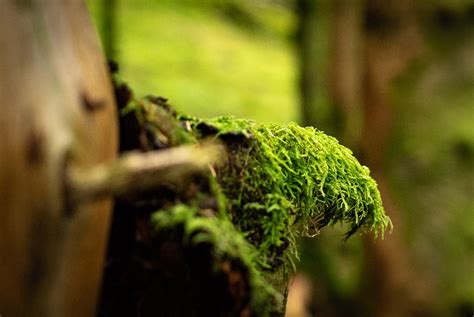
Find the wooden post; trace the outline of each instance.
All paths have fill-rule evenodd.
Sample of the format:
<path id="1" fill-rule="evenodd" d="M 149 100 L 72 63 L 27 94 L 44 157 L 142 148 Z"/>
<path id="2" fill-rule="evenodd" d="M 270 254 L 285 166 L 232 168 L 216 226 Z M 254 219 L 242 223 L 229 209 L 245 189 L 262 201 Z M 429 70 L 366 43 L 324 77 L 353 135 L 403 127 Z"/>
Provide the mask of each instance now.
<path id="1" fill-rule="evenodd" d="M 68 203 L 65 182 L 66 169 L 71 167 L 86 168 L 115 159 L 117 151 L 117 114 L 105 61 L 95 31 L 89 18 L 85 3 L 80 0 L 43 1 L 39 0 L 3 0 L 0 5 L 0 225 L 0 316 L 94 316 L 108 230 L 111 199 L 103 199 L 76 207 Z"/>

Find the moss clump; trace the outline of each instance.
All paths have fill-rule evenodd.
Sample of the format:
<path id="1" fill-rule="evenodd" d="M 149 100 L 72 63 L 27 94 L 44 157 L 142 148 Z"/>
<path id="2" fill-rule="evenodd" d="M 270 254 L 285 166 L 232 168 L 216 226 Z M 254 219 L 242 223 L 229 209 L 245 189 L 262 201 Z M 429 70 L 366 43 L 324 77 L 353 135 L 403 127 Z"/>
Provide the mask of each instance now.
<path id="1" fill-rule="evenodd" d="M 150 150 L 179 145 L 193 143 L 197 142 L 193 135 L 187 131 L 175 117 L 176 113 L 167 105 L 165 98 L 152 96 L 147 96 L 146 98 L 140 99 L 130 96 L 131 99 L 124 108 L 120 111 L 122 116 L 133 113 L 141 127 L 146 132 L 148 144 L 147 148 Z"/>
<path id="2" fill-rule="evenodd" d="M 242 134 L 247 137 L 246 142 L 227 142 L 230 154 L 228 163 L 218 171 L 218 179 L 228 200 L 233 221 L 259 249 L 261 262 L 265 267 L 276 266 L 285 258 L 291 263 L 296 254 L 295 238 L 301 235 L 308 235 L 329 224 L 346 223 L 349 227 L 348 236 L 360 229 L 382 233 L 391 224 L 384 212 L 376 182 L 371 178 L 367 167 L 361 165 L 347 148 L 339 144 L 337 140 L 312 127 L 301 127 L 294 123 L 284 126 L 269 124 L 260 124 L 247 120 L 237 120 L 230 117 L 223 117 L 209 120 L 199 120 L 193 123 L 197 128 L 206 132 L 215 128 L 217 136 Z M 284 252 L 288 247 L 290 252 Z"/>
<path id="3" fill-rule="evenodd" d="M 259 124 L 252 121 L 225 117 L 203 120 L 177 113 L 171 109 L 163 98 L 138 99 L 120 84 L 116 87 L 117 100 L 122 95 L 126 96 L 121 119 L 127 124 L 134 123 L 137 129 L 126 148 L 139 148 L 144 151 L 161 149 L 185 143 L 194 143 L 205 138 L 212 137 L 221 139 L 227 148 L 227 161 L 215 168 L 216 176 L 208 175 L 203 179 L 189 183 L 188 190 L 172 189 L 173 194 L 168 199 L 158 192 L 151 195 L 155 197 L 152 221 L 154 234 L 158 236 L 158 241 L 166 240 L 168 236 L 178 236 L 183 248 L 198 250 L 202 244 L 207 244 L 212 252 L 212 259 L 209 263 L 222 271 L 222 264 L 227 258 L 246 267 L 250 308 L 261 316 L 284 311 L 283 302 L 287 290 L 288 272 L 297 257 L 296 238 L 311 235 L 327 225 L 343 223 L 349 227 L 347 237 L 359 230 L 373 230 L 376 234 L 383 233 L 391 224 L 384 212 L 376 182 L 370 176 L 369 170 L 355 159 L 350 150 L 339 144 L 337 140 L 312 127 L 301 127 L 294 123 L 286 125 Z M 218 201 L 210 211 L 202 204 L 205 200 Z M 160 249 L 152 244 L 153 253 Z M 200 270 L 207 273 L 205 266 L 199 266 Z M 157 200 L 161 205 L 155 209 Z M 127 134 L 122 139 L 131 139 Z"/>
<path id="4" fill-rule="evenodd" d="M 213 270 L 217 272 L 224 269 L 227 272 L 230 268 L 229 262 L 239 263 L 239 275 L 234 272 L 233 279 L 240 275 L 244 275 L 241 283 L 245 284 L 248 289 L 245 297 L 249 299 L 248 307 L 258 316 L 266 316 L 276 307 L 283 307 L 282 299 L 265 280 L 262 276 L 258 267 L 256 259 L 258 252 L 244 237 L 241 232 L 237 231 L 231 221 L 225 217 L 206 217 L 199 214 L 199 209 L 188 205 L 178 204 L 167 210 L 161 210 L 153 214 L 152 221 L 157 231 L 166 232 L 173 231 L 182 232 L 182 241 L 183 245 L 194 247 L 205 244 L 209 245 L 211 248 Z"/>

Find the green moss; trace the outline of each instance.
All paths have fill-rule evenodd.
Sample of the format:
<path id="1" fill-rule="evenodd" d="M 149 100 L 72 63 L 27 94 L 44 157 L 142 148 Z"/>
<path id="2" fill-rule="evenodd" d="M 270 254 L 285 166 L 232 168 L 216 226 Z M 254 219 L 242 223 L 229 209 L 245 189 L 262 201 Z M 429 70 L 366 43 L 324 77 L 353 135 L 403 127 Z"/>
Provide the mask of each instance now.
<path id="1" fill-rule="evenodd" d="M 252 121 L 236 120 L 229 117 L 223 117 L 210 120 L 199 120 L 193 124 L 198 128 L 203 125 L 214 127 L 217 131 L 216 136 L 242 133 L 247 136 L 247 142 L 229 142 L 229 163 L 219 170 L 218 179 L 228 200 L 233 221 L 260 250 L 260 262 L 266 267 L 279 265 L 284 258 L 291 263 L 296 254 L 295 238 L 302 235 L 310 235 L 326 225 L 338 223 L 345 223 L 349 226 L 348 237 L 359 229 L 364 231 L 371 230 L 381 234 L 391 223 L 385 214 L 376 182 L 371 178 L 367 167 L 361 165 L 347 148 L 339 144 L 337 140 L 311 127 L 301 127 L 294 123 L 284 126 L 268 124 L 257 124 Z M 284 252 L 288 248 L 289 252 Z"/>
<path id="2" fill-rule="evenodd" d="M 192 134 L 186 131 L 184 127 L 175 118 L 172 112 L 163 107 L 166 105 L 166 100 L 159 97 L 155 97 L 149 96 L 143 99 L 139 99 L 132 96 L 132 98 L 125 108 L 121 109 L 121 115 L 125 115 L 129 113 L 133 112 L 141 126 L 155 135 L 158 141 L 169 146 L 174 146 L 192 143 L 196 143 L 196 141 Z"/>
<path id="3" fill-rule="evenodd" d="M 166 110 L 166 103 L 160 106 L 154 101 L 133 99 L 123 112 L 134 111 L 141 125 L 155 127 L 157 137 L 164 133 L 172 145 L 192 142 L 210 135 L 222 138 L 227 145 L 228 151 L 228 162 L 217 169 L 217 181 L 227 200 L 227 209 L 233 222 L 259 250 L 259 260 L 262 267 L 274 268 L 284 263 L 292 264 L 297 256 L 296 239 L 300 236 L 308 236 L 318 232 L 323 227 L 337 223 L 346 223 L 349 228 L 347 236 L 354 234 L 359 228 L 363 231 L 373 230 L 376 234 L 383 233 L 390 224 L 389 218 L 385 215 L 376 182 L 370 176 L 369 169 L 359 163 L 350 150 L 343 146 L 335 139 L 312 127 L 302 127 L 292 122 L 286 126 L 271 124 L 259 124 L 254 121 L 224 117 L 203 120 Z M 189 129 L 183 129 L 188 123 Z"/>
<path id="4" fill-rule="evenodd" d="M 269 308 L 277 302 L 282 303 L 286 292 L 288 273 L 297 258 L 296 239 L 302 236 L 311 236 L 327 225 L 342 223 L 348 226 L 347 238 L 357 231 L 374 231 L 376 235 L 381 234 L 391 225 L 389 218 L 385 215 L 376 181 L 370 177 L 369 169 L 359 163 L 350 150 L 339 144 L 337 140 L 312 127 L 301 127 L 294 123 L 286 125 L 260 124 L 253 121 L 225 117 L 203 120 L 174 112 L 166 103 L 156 99 L 137 100 L 133 98 L 122 112 L 135 115 L 142 128 L 151 127 L 156 139 L 164 138 L 165 147 L 184 143 L 195 142 L 208 137 L 220 138 L 227 147 L 227 161 L 215 168 L 217 173 L 216 177 L 209 177 L 210 194 L 218 200 L 218 208 L 213 216 L 205 218 L 200 214 L 197 201 L 190 200 L 169 209 L 156 212 L 152 218 L 157 231 L 184 225 L 184 243 L 192 245 L 203 242 L 210 242 L 216 255 L 220 257 L 229 256 L 241 260 L 250 271 L 252 308 L 259 307 L 264 312 L 282 310 Z"/>
<path id="5" fill-rule="evenodd" d="M 258 255 L 256 248 L 247 241 L 241 232 L 237 231 L 235 227 L 227 217 L 206 217 L 199 215 L 199 209 L 188 205 L 178 204 L 167 210 L 161 210 L 153 214 L 152 221 L 158 231 L 167 231 L 171 230 L 184 231 L 182 243 L 185 245 L 191 246 L 206 243 L 212 245 L 214 264 L 219 263 L 225 259 L 238 260 L 248 271 L 248 281 L 250 289 L 250 304 L 252 308 L 256 312 L 258 316 L 268 316 L 270 312 L 274 310 L 276 306 L 282 307 L 282 296 L 277 294 L 273 288 L 269 285 L 261 274 L 256 259 Z"/>
<path id="6" fill-rule="evenodd" d="M 243 119 L 239 119 L 229 116 L 225 116 L 204 120 L 206 121 L 195 119 L 194 117 L 194 124 L 198 129 L 200 125 L 206 125 L 207 127 L 211 127 L 215 129 L 216 136 L 227 135 L 231 134 L 236 135 L 241 135 L 247 138 L 252 136 L 252 129 L 255 124 L 254 121 Z"/>

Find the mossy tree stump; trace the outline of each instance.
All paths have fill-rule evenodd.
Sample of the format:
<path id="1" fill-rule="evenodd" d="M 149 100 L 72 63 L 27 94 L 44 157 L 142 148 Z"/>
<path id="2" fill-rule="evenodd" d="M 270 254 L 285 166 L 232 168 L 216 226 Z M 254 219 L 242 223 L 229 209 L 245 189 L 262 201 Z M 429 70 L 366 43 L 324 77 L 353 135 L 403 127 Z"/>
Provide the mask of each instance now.
<path id="1" fill-rule="evenodd" d="M 337 140 L 313 128 L 304 128 L 292 123 L 286 126 L 258 124 L 254 122 L 226 117 L 204 120 L 178 113 L 161 97 L 136 98 L 131 90 L 117 77 L 115 81 L 121 116 L 122 150 L 159 151 L 182 144 L 192 144 L 209 139 L 224 145 L 225 153 L 218 163 L 209 166 L 208 170 L 179 181 L 172 181 L 144 193 L 121 198 L 116 207 L 100 309 L 102 316 L 111 316 L 124 310 L 135 316 L 152 316 L 158 307 L 162 315 L 170 316 L 279 316 L 284 314 L 289 278 L 295 267 L 298 237 L 316 234 L 323 227 L 337 223 L 347 223 L 349 236 L 359 230 L 382 233 L 391 223 L 384 213 L 376 183 L 370 176 L 367 168 L 359 164 L 348 149 L 340 145 Z M 132 299 L 118 304 L 120 298 Z"/>

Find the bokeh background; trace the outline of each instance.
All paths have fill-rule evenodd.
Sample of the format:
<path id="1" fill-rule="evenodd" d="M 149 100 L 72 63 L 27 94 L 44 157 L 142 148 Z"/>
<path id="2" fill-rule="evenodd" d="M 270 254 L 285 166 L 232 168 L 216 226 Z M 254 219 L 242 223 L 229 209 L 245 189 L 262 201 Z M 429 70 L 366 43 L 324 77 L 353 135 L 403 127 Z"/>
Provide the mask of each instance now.
<path id="1" fill-rule="evenodd" d="M 291 286 L 287 316 L 474 316 L 474 1 L 468 0 L 89 0 L 88 4 L 100 33 L 107 56 L 118 62 L 124 79 L 141 95 L 152 93 L 166 97 L 178 110 L 202 117 L 227 115 L 283 124 L 292 121 L 314 126 L 335 136 L 352 149 L 358 158 L 370 168 L 380 187 L 386 209 L 395 225 L 393 231 L 382 240 L 367 236 L 355 236 L 344 242 L 345 227 L 327 228 L 317 237 L 302 242 L 300 266 Z"/>

